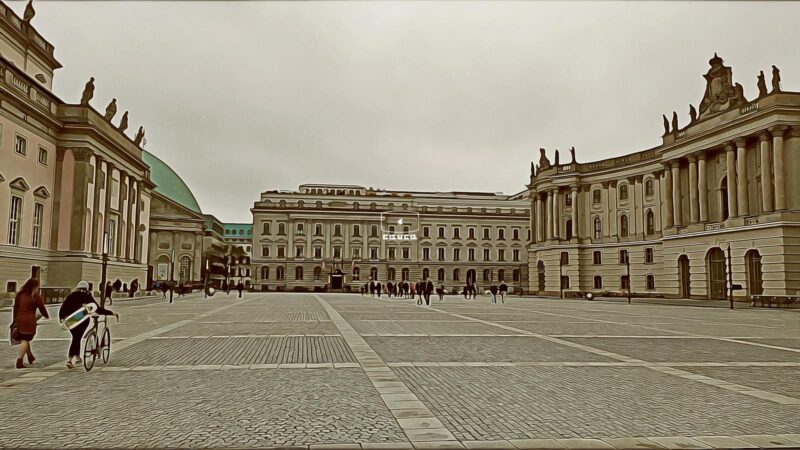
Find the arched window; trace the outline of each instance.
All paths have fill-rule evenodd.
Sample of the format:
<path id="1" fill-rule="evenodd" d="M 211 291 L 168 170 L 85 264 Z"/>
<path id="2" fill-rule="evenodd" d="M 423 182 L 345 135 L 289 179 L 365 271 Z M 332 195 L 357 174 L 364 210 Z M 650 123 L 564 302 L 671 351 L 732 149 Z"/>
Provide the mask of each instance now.
<path id="1" fill-rule="evenodd" d="M 276 278 L 279 280 L 284 280 L 285 278 L 285 270 L 283 266 L 278 266 L 276 269 Z"/>
<path id="2" fill-rule="evenodd" d="M 453 270 L 453 281 L 460 281 L 460 270 L 457 268 Z"/>
<path id="3" fill-rule="evenodd" d="M 267 266 L 262 266 L 261 269 L 261 278 L 265 280 L 269 279 L 269 267 Z"/>
<path id="4" fill-rule="evenodd" d="M 378 271 L 377 267 L 371 267 L 370 271 L 370 275 L 373 280 L 378 280 Z"/>
<path id="5" fill-rule="evenodd" d="M 295 279 L 298 280 L 303 280 L 304 276 L 303 267 L 301 266 L 297 266 L 295 269 Z"/>
<path id="6" fill-rule="evenodd" d="M 593 279 L 593 283 L 594 289 L 602 289 L 603 285 L 602 280 L 602 276 L 596 275 Z"/>
<path id="7" fill-rule="evenodd" d="M 706 259 L 707 287 L 708 285 L 708 298 L 713 299 L 725 299 L 727 291 L 727 279 L 726 260 L 725 253 L 718 247 L 714 247 L 707 252 Z"/>
<path id="8" fill-rule="evenodd" d="M 499 269 L 497 273 L 497 278 L 499 282 L 505 282 L 505 272 L 503 269 Z"/>
<path id="9" fill-rule="evenodd" d="M 519 282 L 520 280 L 520 270 L 518 269 L 514 269 L 512 273 L 512 281 L 515 282 Z"/>
<path id="10" fill-rule="evenodd" d="M 761 257 L 760 253 L 756 250 L 750 250 L 745 254 L 745 259 L 747 266 L 747 285 L 748 295 L 759 295 L 763 294 L 763 285 Z"/>
<path id="11" fill-rule="evenodd" d="M 655 275 L 650 274 L 646 275 L 646 290 L 651 291 L 655 290 L 655 280 L 654 276 Z"/>
<path id="12" fill-rule="evenodd" d="M 648 196 L 652 196 L 654 195 L 654 191 L 653 180 L 649 179 L 645 181 L 645 195 Z"/>
<path id="13" fill-rule="evenodd" d="M 314 269 L 313 273 L 314 281 L 318 281 L 321 280 L 322 272 L 322 270 L 320 266 L 316 266 Z"/>
<path id="14" fill-rule="evenodd" d="M 483 281 L 486 282 L 491 282 L 492 280 L 492 278 L 491 269 L 488 269 L 488 268 L 483 270 Z"/>
<path id="15" fill-rule="evenodd" d="M 628 200 L 628 185 L 626 184 L 622 184 L 619 188 L 619 196 L 622 201 Z"/>
<path id="16" fill-rule="evenodd" d="M 594 239 L 601 239 L 602 234 L 602 230 L 601 221 L 599 216 L 594 217 Z"/>
<path id="17" fill-rule="evenodd" d="M 403 268 L 401 271 L 402 281 L 408 281 L 410 278 L 410 270 L 407 268 Z"/>
<path id="18" fill-rule="evenodd" d="M 443 282 L 445 279 L 445 271 L 443 268 L 439 268 L 437 272 L 437 280 L 441 282 Z"/>
<path id="19" fill-rule="evenodd" d="M 628 220 L 627 216 L 623 214 L 620 218 L 620 237 L 628 237 Z"/>
<path id="20" fill-rule="evenodd" d="M 179 282 L 185 283 L 191 281 L 191 266 L 192 268 L 191 260 L 188 256 L 184 256 L 180 259 Z"/>
<path id="21" fill-rule="evenodd" d="M 352 233 L 353 237 L 360 237 L 360 227 L 358 224 L 354 224 L 356 225 L 353 225 Z"/>
<path id="22" fill-rule="evenodd" d="M 388 267 L 388 274 L 387 276 L 388 280 L 395 280 L 396 274 L 396 272 L 394 268 L 390 267 L 389 269 Z"/>
<path id="23" fill-rule="evenodd" d="M 423 280 L 427 280 L 429 278 L 430 274 L 430 272 L 428 268 L 423 268 L 422 274 L 422 278 Z"/>
<path id="24" fill-rule="evenodd" d="M 358 281 L 360 278 L 360 268 L 356 266 L 356 267 L 353 268 L 353 271 L 352 276 L 354 281 Z"/>
<path id="25" fill-rule="evenodd" d="M 646 234 L 649 235 L 653 235 L 655 232 L 655 227 L 654 214 L 652 210 L 648 210 L 645 217 L 646 227 Z"/>

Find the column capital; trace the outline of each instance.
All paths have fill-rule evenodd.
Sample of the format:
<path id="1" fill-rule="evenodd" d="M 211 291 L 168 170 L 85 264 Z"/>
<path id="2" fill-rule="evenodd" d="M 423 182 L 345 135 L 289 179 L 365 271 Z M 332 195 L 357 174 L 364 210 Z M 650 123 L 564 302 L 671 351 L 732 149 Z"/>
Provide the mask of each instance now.
<path id="1" fill-rule="evenodd" d="M 794 126 L 790 128 L 789 132 L 789 136 L 792 137 L 800 137 L 800 127 L 796 126 Z"/>
<path id="2" fill-rule="evenodd" d="M 770 140 L 770 135 L 767 130 L 764 130 L 760 132 L 758 137 L 761 142 L 766 142 Z"/>
<path id="3" fill-rule="evenodd" d="M 676 160 L 677 161 L 672 161 L 668 164 L 670 164 L 670 168 L 674 170 L 674 169 L 678 169 L 680 166 L 680 162 Z"/>
<path id="4" fill-rule="evenodd" d="M 745 148 L 746 146 L 746 138 L 742 137 L 738 138 L 737 138 L 732 141 L 738 149 L 739 148 Z"/>
<path id="5" fill-rule="evenodd" d="M 769 132 L 771 133 L 773 137 L 782 137 L 785 132 L 789 127 L 785 125 L 779 125 L 768 128 Z"/>
<path id="6" fill-rule="evenodd" d="M 729 142 L 730 143 L 725 144 L 725 149 L 726 153 L 731 153 L 735 151 L 735 147 Z"/>
<path id="7" fill-rule="evenodd" d="M 73 148 L 72 151 L 75 161 L 88 162 L 90 161 L 93 154 L 93 152 L 87 148 Z"/>
<path id="8" fill-rule="evenodd" d="M 571 186 L 570 191 L 570 192 L 575 193 L 577 193 L 579 189 L 578 186 Z"/>
<path id="9" fill-rule="evenodd" d="M 696 163 L 697 161 L 697 156 L 694 154 L 689 154 L 687 157 L 688 161 L 691 163 Z"/>
<path id="10" fill-rule="evenodd" d="M 696 157 L 698 161 L 705 161 L 706 159 L 706 152 L 707 151 L 703 150 L 696 153 L 695 154 Z"/>

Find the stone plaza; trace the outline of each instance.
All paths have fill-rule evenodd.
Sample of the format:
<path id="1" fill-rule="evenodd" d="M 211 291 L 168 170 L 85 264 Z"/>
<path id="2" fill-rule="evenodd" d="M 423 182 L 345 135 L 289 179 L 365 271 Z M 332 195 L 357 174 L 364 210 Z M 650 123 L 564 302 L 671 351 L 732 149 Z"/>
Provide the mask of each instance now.
<path id="1" fill-rule="evenodd" d="M 220 293 L 207 299 L 197 292 L 168 303 L 157 298 L 117 299 L 111 307 L 122 315 L 119 323 L 109 323 L 114 337 L 110 361 L 87 372 L 81 367 L 69 370 L 64 365 L 68 337 L 54 320 L 43 321 L 33 347 L 38 359 L 31 369 L 13 370 L 16 347 L 1 347 L 0 381 L 0 448 L 443 448 L 595 449 L 660 448 L 800 448 L 800 386 L 800 328 L 797 309 L 701 307 L 609 301 L 562 300 L 538 297 L 508 297 L 503 304 L 491 304 L 488 295 L 471 302 L 453 295 L 422 308 L 410 299 L 377 299 L 356 294 L 245 293 L 242 299 Z M 0 321 L 7 324 L 11 310 L 3 308 Z"/>

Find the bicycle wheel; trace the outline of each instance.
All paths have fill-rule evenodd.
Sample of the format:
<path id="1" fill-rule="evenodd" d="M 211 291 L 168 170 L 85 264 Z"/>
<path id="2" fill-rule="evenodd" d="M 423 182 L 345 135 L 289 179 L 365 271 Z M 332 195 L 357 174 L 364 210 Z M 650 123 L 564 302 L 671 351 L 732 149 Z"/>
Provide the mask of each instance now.
<path id="1" fill-rule="evenodd" d="M 92 330 L 86 337 L 85 342 L 83 363 L 86 371 L 90 371 L 93 367 L 95 363 L 97 356 L 97 348 L 98 344 L 96 331 Z"/>
<path id="2" fill-rule="evenodd" d="M 110 357 L 111 341 L 111 333 L 108 327 L 106 327 L 103 333 L 100 344 L 100 353 L 104 364 L 108 363 Z"/>

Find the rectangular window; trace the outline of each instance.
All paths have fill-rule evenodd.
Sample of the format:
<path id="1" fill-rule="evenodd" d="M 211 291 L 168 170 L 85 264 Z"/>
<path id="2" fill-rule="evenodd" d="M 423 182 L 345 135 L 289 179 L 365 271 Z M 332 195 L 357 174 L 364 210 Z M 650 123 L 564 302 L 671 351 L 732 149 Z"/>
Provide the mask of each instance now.
<path id="1" fill-rule="evenodd" d="M 475 228 L 469 228 L 468 231 L 468 239 L 476 239 L 475 236 Z"/>
<path id="2" fill-rule="evenodd" d="M 26 150 L 27 142 L 25 138 L 19 135 L 16 135 L 15 140 L 14 149 L 15 153 L 20 154 L 18 155 L 26 156 L 27 152 Z"/>
<path id="3" fill-rule="evenodd" d="M 356 224 L 352 226 L 352 236 L 355 237 L 360 237 L 360 226 Z"/>
<path id="4" fill-rule="evenodd" d="M 505 229 L 501 228 L 499 229 L 498 230 L 498 240 L 505 240 Z"/>
<path id="5" fill-rule="evenodd" d="M 512 230 L 512 239 L 515 240 L 519 240 L 519 229 L 516 228 Z"/>
<path id="6" fill-rule="evenodd" d="M 460 233 L 460 228 L 458 227 L 454 227 L 453 230 L 453 238 L 455 239 L 459 239 L 461 238 Z"/>
<path id="7" fill-rule="evenodd" d="M 33 227 L 32 246 L 36 248 L 40 248 L 42 241 L 42 229 L 44 210 L 44 205 L 41 203 L 35 203 L 34 213 L 33 220 Z"/>
<path id="8" fill-rule="evenodd" d="M 305 234 L 304 233 L 304 224 L 302 223 L 297 223 L 296 226 L 296 234 L 301 235 Z"/>
<path id="9" fill-rule="evenodd" d="M 453 250 L 453 260 L 455 261 L 459 261 L 460 259 L 460 249 L 457 248 Z"/>
<path id="10" fill-rule="evenodd" d="M 285 254 L 286 248 L 285 246 L 278 246 L 277 251 L 277 257 L 280 258 L 285 258 Z"/>
<path id="11" fill-rule="evenodd" d="M 598 265 L 602 264 L 602 255 L 601 251 L 594 251 L 593 254 L 593 264 Z"/>
<path id="12" fill-rule="evenodd" d="M 646 278 L 646 289 L 650 291 L 655 290 L 655 280 L 654 275 L 647 275 Z"/>
<path id="13" fill-rule="evenodd" d="M 430 249 L 428 248 L 423 248 L 423 260 L 427 260 L 426 261 L 430 259 Z"/>
<path id="14" fill-rule="evenodd" d="M 271 231 L 270 222 L 263 222 L 262 227 L 262 233 L 263 235 L 267 235 L 271 234 Z"/>
<path id="15" fill-rule="evenodd" d="M 429 226 L 425 226 L 424 228 L 423 226 L 423 237 L 428 238 L 430 237 L 430 228 Z"/>
<path id="16" fill-rule="evenodd" d="M 376 247 L 370 247 L 370 259 L 374 259 L 372 260 L 378 259 L 378 253 L 379 249 Z"/>
<path id="17" fill-rule="evenodd" d="M 333 249 L 333 258 L 336 259 L 341 259 L 342 257 L 342 247 L 340 246 L 334 246 Z"/>
<path id="18" fill-rule="evenodd" d="M 304 247 L 302 246 L 297 246 L 295 249 L 295 257 L 298 258 L 303 258 L 304 256 Z"/>
<path id="19" fill-rule="evenodd" d="M 498 249 L 498 261 L 505 261 L 505 250 L 503 249 Z"/>
<path id="20" fill-rule="evenodd" d="M 270 247 L 267 245 L 262 245 L 261 248 L 261 256 L 264 257 L 269 257 L 270 255 Z"/>
<path id="21" fill-rule="evenodd" d="M 630 289 L 630 281 L 628 276 L 623 274 L 620 278 L 620 289 L 625 290 L 627 290 L 626 291 Z"/>
<path id="22" fill-rule="evenodd" d="M 562 266 L 565 265 L 569 265 L 569 253 L 567 252 L 561 252 L 560 257 L 560 263 Z"/>
<path id="23" fill-rule="evenodd" d="M 486 261 L 490 261 L 490 249 L 484 249 L 483 252 L 483 260 Z"/>
<path id="24" fill-rule="evenodd" d="M 403 259 L 409 259 L 410 257 L 410 250 L 408 247 L 404 247 L 402 250 L 402 255 Z"/>
<path id="25" fill-rule="evenodd" d="M 628 251 L 626 250 L 620 250 L 619 253 L 619 264 L 626 264 L 628 261 Z"/>
<path id="26" fill-rule="evenodd" d="M 335 224 L 334 227 L 334 236 L 342 236 L 341 229 L 341 225 L 339 224 Z"/>
<path id="27" fill-rule="evenodd" d="M 116 255 L 115 249 L 116 247 L 116 243 L 117 223 L 116 219 L 112 218 L 113 219 L 109 219 L 108 226 L 108 254 L 113 256 Z"/>
<path id="28" fill-rule="evenodd" d="M 388 259 L 392 260 L 396 259 L 396 248 L 391 247 L 389 248 L 388 249 Z"/>
<path id="29" fill-rule="evenodd" d="M 323 231 L 322 224 L 315 224 L 315 230 L 314 235 L 317 236 L 321 236 L 323 235 Z"/>
<path id="30" fill-rule="evenodd" d="M 286 233 L 286 224 L 282 222 L 278 224 L 278 235 L 285 235 Z"/>
<path id="31" fill-rule="evenodd" d="M 654 263 L 654 252 L 653 248 L 645 248 L 645 262 L 646 264 L 650 264 Z"/>
<path id="32" fill-rule="evenodd" d="M 321 246 L 315 246 L 314 249 L 314 258 L 322 258 L 323 256 L 323 250 Z"/>
<path id="33" fill-rule="evenodd" d="M 475 249 L 469 249 L 468 252 L 468 257 L 469 261 L 475 261 Z"/>
<path id="34" fill-rule="evenodd" d="M 564 198 L 564 205 L 567 207 L 571 207 L 572 205 L 572 196 L 570 195 L 565 195 Z"/>
<path id="35" fill-rule="evenodd" d="M 22 208 L 22 197 L 11 195 L 11 202 L 9 219 L 8 238 L 8 243 L 12 245 L 19 245 Z"/>
<path id="36" fill-rule="evenodd" d="M 603 285 L 602 281 L 602 277 L 598 275 L 599 276 L 594 276 L 593 283 L 594 289 L 602 289 Z"/>
<path id="37" fill-rule="evenodd" d="M 490 237 L 490 229 L 488 228 L 484 228 L 483 231 L 483 239 L 486 240 L 492 239 Z"/>
<path id="38" fill-rule="evenodd" d="M 520 250 L 515 249 L 515 250 L 512 251 L 512 255 L 513 261 L 517 262 L 520 261 Z"/>
<path id="39" fill-rule="evenodd" d="M 443 248 L 439 248 L 437 249 L 438 253 L 438 260 L 440 261 L 444 261 L 445 259 L 445 249 Z"/>
<path id="40" fill-rule="evenodd" d="M 361 248 L 359 247 L 354 247 L 352 253 L 353 260 L 354 259 L 360 259 L 361 257 Z"/>
<path id="41" fill-rule="evenodd" d="M 439 227 L 438 230 L 438 238 L 445 238 L 445 228 L 443 227 Z"/>
<path id="42" fill-rule="evenodd" d="M 48 163 L 48 151 L 45 149 L 40 147 L 39 149 L 38 162 L 46 167 Z"/>

